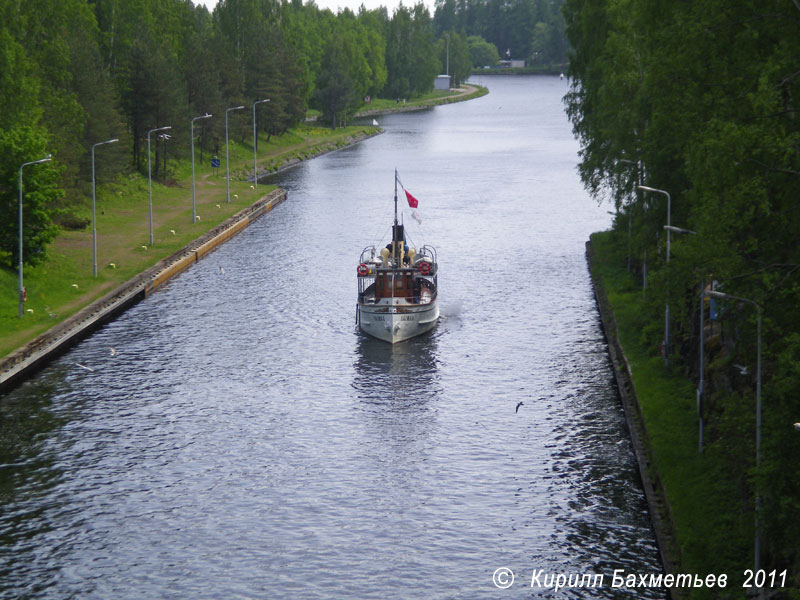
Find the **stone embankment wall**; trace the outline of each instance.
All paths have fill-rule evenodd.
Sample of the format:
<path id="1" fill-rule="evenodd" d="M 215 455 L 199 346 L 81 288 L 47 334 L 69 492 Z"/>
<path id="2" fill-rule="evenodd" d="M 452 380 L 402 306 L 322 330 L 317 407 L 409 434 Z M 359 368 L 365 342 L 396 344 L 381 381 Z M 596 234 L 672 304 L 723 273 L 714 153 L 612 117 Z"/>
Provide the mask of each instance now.
<path id="1" fill-rule="evenodd" d="M 139 275 L 118 287 L 36 338 L 14 353 L 0 360 L 0 392 L 10 389 L 103 324 L 148 295 L 164 283 L 196 262 L 213 249 L 236 234 L 258 218 L 286 199 L 286 192 L 281 189 L 276 189 L 212 229 L 204 235 L 170 256 L 162 260 Z"/>
<path id="2" fill-rule="evenodd" d="M 651 461 L 648 436 L 644 423 L 639 402 L 635 391 L 631 369 L 619 343 L 616 320 L 610 306 L 601 280 L 595 276 L 592 267 L 594 259 L 591 242 L 586 242 L 586 254 L 596 300 L 619 392 L 652 522 L 657 541 L 664 570 L 666 574 L 675 574 L 679 573 L 680 553 L 670 514 L 670 508 L 656 469 Z M 687 596 L 686 590 L 675 588 L 667 590 L 671 599 L 678 600 Z"/>

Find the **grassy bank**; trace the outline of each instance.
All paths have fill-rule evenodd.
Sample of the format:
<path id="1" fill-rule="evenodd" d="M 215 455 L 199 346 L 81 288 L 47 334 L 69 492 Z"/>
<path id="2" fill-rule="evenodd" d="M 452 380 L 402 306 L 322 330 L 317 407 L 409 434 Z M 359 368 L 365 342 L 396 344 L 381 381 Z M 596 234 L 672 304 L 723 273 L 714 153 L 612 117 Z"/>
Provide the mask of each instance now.
<path id="1" fill-rule="evenodd" d="M 591 271 L 605 290 L 618 326 L 618 337 L 631 369 L 634 387 L 648 435 L 652 470 L 656 470 L 664 488 L 679 547 L 680 571 L 686 573 L 728 575 L 728 586 L 723 590 L 694 589 L 691 598 L 743 597 L 744 570 L 753 566 L 754 521 L 752 512 L 742 513 L 742 492 L 726 474 L 723 450 L 713 445 L 707 446 L 703 455 L 698 453 L 698 422 L 694 384 L 681 375 L 667 372 L 658 351 L 645 342 L 642 333 L 652 327 L 651 318 L 644 305 L 641 282 L 626 271 L 625 240 L 616 240 L 612 232 L 602 232 L 591 237 L 595 258 Z"/>
<path id="2" fill-rule="evenodd" d="M 202 235 L 215 226 L 257 200 L 275 187 L 261 184 L 255 189 L 246 178 L 252 175 L 253 145 L 231 143 L 230 156 L 231 164 L 230 203 L 226 202 L 225 168 L 211 169 L 208 154 L 196 160 L 196 196 L 198 221 L 192 222 L 191 164 L 189 160 L 169 162 L 170 181 L 168 186 L 154 180 L 152 188 L 153 218 L 153 245 L 149 242 L 148 184 L 146 175 L 133 173 L 122 176 L 112 183 L 97 187 L 97 236 L 98 276 L 93 278 L 92 235 L 91 225 L 80 231 L 62 231 L 48 249 L 48 258 L 42 265 L 24 267 L 24 280 L 28 298 L 23 319 L 18 318 L 17 270 L 0 269 L 0 356 L 5 356 L 106 293 Z M 371 127 L 348 127 L 335 130 L 311 126 L 301 126 L 267 143 L 265 135 L 259 142 L 259 169 L 274 171 L 286 165 L 347 145 L 357 137 L 374 134 L 379 129 Z M 79 217 L 91 218 L 91 199 L 76 211 Z"/>
<path id="3" fill-rule="evenodd" d="M 396 99 L 390 99 L 374 98 L 369 104 L 365 104 L 356 112 L 355 117 L 363 117 L 418 109 L 467 100 L 479 97 L 488 94 L 488 88 L 473 84 L 464 84 L 461 88 L 453 89 L 447 91 L 441 90 L 436 90 L 398 102 Z"/>

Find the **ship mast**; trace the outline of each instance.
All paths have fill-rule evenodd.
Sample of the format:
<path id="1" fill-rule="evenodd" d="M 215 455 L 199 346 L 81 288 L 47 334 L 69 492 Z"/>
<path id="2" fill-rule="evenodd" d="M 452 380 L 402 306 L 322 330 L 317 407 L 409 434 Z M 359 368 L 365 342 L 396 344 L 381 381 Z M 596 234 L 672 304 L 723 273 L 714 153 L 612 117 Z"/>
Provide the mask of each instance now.
<path id="1" fill-rule="evenodd" d="M 395 168 L 394 196 L 394 223 L 395 229 L 398 224 L 397 211 L 397 185 L 398 179 L 397 175 L 397 171 Z"/>
<path id="2" fill-rule="evenodd" d="M 398 201 L 397 190 L 398 178 L 397 173 L 397 169 L 395 169 L 394 196 L 394 217 L 392 252 L 393 260 L 396 265 L 402 265 L 401 258 L 400 242 L 402 238 L 399 233 L 398 222 L 398 216 L 397 205 Z"/>

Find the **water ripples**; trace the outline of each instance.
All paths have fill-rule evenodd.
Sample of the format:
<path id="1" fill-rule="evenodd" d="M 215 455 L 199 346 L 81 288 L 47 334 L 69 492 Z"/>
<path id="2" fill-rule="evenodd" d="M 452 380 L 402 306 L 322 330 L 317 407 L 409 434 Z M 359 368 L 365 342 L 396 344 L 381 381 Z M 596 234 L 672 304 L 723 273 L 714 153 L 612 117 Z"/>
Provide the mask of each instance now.
<path id="1" fill-rule="evenodd" d="M 583 244 L 590 232 L 605 226 L 609 217 L 583 192 L 575 174 L 576 150 L 559 100 L 566 89 L 557 78 L 489 80 L 492 94 L 471 102 L 381 119 L 388 132 L 359 146 L 311 161 L 279 176 L 290 199 L 0 401 L 2 418 L 15 424 L 15 438 L 4 441 L 0 474 L 0 598 L 449 598 L 496 598 L 491 574 L 499 565 L 514 568 L 520 579 L 504 598 L 550 598 L 550 592 L 529 587 L 533 568 L 562 573 L 658 572 L 660 565 L 583 258 Z M 413 235 L 439 249 L 442 320 L 433 332 L 394 347 L 359 334 L 355 325 L 355 259 L 388 226 L 394 166 L 419 201 L 423 224 Z M 627 597 L 608 585 L 602 590 L 565 590 L 563 598 Z"/>

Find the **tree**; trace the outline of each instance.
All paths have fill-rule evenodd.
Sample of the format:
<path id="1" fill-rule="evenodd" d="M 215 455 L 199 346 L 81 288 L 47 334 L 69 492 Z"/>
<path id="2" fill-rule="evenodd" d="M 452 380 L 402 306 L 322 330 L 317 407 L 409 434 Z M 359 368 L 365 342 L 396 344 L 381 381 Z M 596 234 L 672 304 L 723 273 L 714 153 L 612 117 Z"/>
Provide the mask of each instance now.
<path id="1" fill-rule="evenodd" d="M 467 44 L 469 49 L 472 66 L 474 68 L 481 68 L 485 66 L 495 66 L 499 61 L 499 54 L 496 47 L 482 38 L 483 37 L 477 35 L 467 36 Z"/>
<path id="2" fill-rule="evenodd" d="M 465 39 L 454 31 L 450 31 L 449 34 L 449 71 L 453 81 L 453 85 L 457 87 L 465 80 L 469 77 L 472 69 L 472 61 L 467 43 Z M 437 43 L 437 52 L 441 65 L 445 65 L 448 61 L 447 55 L 448 51 L 448 40 L 443 37 Z"/>
<path id="3" fill-rule="evenodd" d="M 349 112 L 357 108 L 360 104 L 368 85 L 368 73 L 369 69 L 364 56 L 359 54 L 352 38 L 346 34 L 331 36 L 322 66 L 322 74 L 317 83 L 317 99 L 323 114 L 323 118 L 331 121 L 331 127 L 335 129 L 339 122 L 345 119 Z"/>
<path id="4" fill-rule="evenodd" d="M 564 65 L 567 61 L 568 47 L 562 10 L 565 0 L 437 0 L 434 21 L 435 30 L 438 35 L 453 28 L 462 35 L 481 37 L 494 45 L 502 55 L 510 52 L 510 58 L 527 59 L 538 64 L 551 65 Z M 482 63 L 475 66 L 480 67 L 490 63 Z"/>
<path id="5" fill-rule="evenodd" d="M 24 163 L 40 159 L 47 155 L 47 136 L 43 130 L 24 125 L 0 131 L 0 155 L 3 159 L 0 163 L 0 212 L 4 217 L 0 222 L 0 251 L 6 258 L 5 262 L 11 269 L 17 266 L 19 259 L 19 239 L 17 218 L 19 199 L 19 168 Z M 59 184 L 61 167 L 52 162 L 28 166 L 23 172 L 23 263 L 34 265 L 39 263 L 46 257 L 46 246 L 55 236 L 57 229 L 51 222 L 48 206 L 56 205 L 64 193 Z"/>
<path id="6" fill-rule="evenodd" d="M 800 223 L 800 140 L 799 99 L 800 11 L 796 2 L 722 3 L 715 0 L 675 3 L 634 0 L 567 0 L 564 13 L 573 51 L 569 70 L 573 83 L 565 102 L 581 147 L 580 174 L 587 188 L 597 197 L 611 196 L 619 209 L 629 211 L 643 251 L 649 247 L 652 258 L 666 217 L 663 203 L 652 203 L 647 211 L 633 193 L 646 172 L 648 185 L 672 192 L 672 221 L 699 233 L 680 242 L 681 253 L 668 267 L 658 258 L 648 263 L 649 281 L 660 288 L 659 302 L 667 293 L 675 322 L 672 364 L 692 378 L 705 369 L 707 444 L 723 453 L 729 478 L 743 491 L 742 514 L 752 513 L 755 490 L 760 490 L 763 506 L 760 516 L 765 543 L 763 569 L 797 564 L 800 511 L 797 480 L 791 475 L 800 458 L 800 438 L 787 425 L 800 411 L 796 390 L 800 388 L 800 315 L 800 249 L 796 241 Z M 751 378 L 731 376 L 728 364 L 750 360 L 756 341 L 754 318 L 733 302 L 727 308 L 724 343 L 713 349 L 706 365 L 698 366 L 699 311 L 696 307 L 699 291 L 713 277 L 728 293 L 753 300 L 764 309 L 763 383 L 765 412 L 761 467 L 755 468 L 751 437 L 740 433 L 753 424 Z M 646 330 L 647 343 L 657 348 L 659 339 Z M 651 304 L 648 310 L 657 315 L 664 307 Z M 627 227 L 627 219 L 618 219 L 617 228 Z"/>

